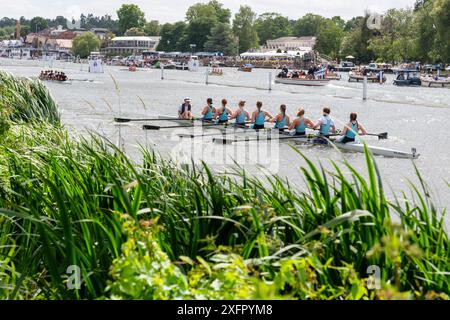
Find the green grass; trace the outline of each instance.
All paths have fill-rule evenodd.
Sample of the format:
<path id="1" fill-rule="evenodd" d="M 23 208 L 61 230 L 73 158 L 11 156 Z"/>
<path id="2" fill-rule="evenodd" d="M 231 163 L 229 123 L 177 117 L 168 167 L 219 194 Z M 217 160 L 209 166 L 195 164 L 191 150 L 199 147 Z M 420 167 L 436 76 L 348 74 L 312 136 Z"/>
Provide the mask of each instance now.
<path id="1" fill-rule="evenodd" d="M 403 194 L 392 202 L 386 199 L 377 165 L 366 151 L 367 179 L 348 164 L 343 165 L 352 175 L 346 178 L 337 163 L 330 172 L 316 166 L 300 153 L 308 165 L 300 169 L 308 187 L 308 192 L 297 191 L 277 175 L 262 179 L 248 176 L 241 167 L 230 175 L 217 175 L 205 165 L 180 167 L 148 150 L 142 150 L 143 165 L 133 163 L 111 143 L 95 135 L 74 140 L 58 124 L 56 113 L 29 111 L 18 99 L 17 105 L 4 122 L 9 124 L 0 141 L 0 299 L 74 299 L 121 298 L 151 299 L 194 298 L 229 299 L 266 298 L 321 299 L 446 298 L 450 295 L 449 259 L 449 241 L 444 222 L 445 213 L 436 210 L 418 170 L 416 174 L 420 188 L 411 184 L 409 199 Z M 83 282 L 80 290 L 68 290 L 66 268 L 71 265 L 80 266 Z M 382 290 L 366 289 L 367 268 L 372 265 L 380 265 Z M 37 109 L 40 101 L 53 100 L 45 89 L 31 105 Z M 24 113 L 38 115 L 41 121 L 33 121 Z M 21 90 L 12 85 L 6 92 Z M 393 215 L 400 217 L 396 225 Z"/>

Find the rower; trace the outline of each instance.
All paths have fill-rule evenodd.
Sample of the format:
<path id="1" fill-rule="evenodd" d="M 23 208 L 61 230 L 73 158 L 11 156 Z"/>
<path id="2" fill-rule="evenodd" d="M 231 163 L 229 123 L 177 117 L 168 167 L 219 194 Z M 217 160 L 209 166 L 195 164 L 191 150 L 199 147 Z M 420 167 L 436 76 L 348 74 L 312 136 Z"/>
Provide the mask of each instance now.
<path id="1" fill-rule="evenodd" d="M 357 114 L 352 112 L 351 114 L 350 112 L 350 122 L 344 126 L 344 128 L 341 133 L 342 137 L 338 141 L 342 143 L 355 142 L 356 134 L 357 136 L 360 132 L 362 136 L 363 135 L 367 134 L 367 132 L 363 125 L 360 124 L 357 120 Z"/>
<path id="2" fill-rule="evenodd" d="M 286 105 L 282 104 L 281 106 L 280 104 L 280 113 L 270 120 L 270 122 L 275 123 L 274 129 L 278 129 L 281 133 L 282 132 L 285 130 L 285 127 L 290 125 L 290 120 L 289 116 L 286 115 Z"/>
<path id="3" fill-rule="evenodd" d="M 239 107 L 230 118 L 230 120 L 232 119 L 236 119 L 235 122 L 235 126 L 245 126 L 246 122 L 246 120 L 249 121 L 250 119 L 249 113 L 244 109 L 245 107 L 245 101 L 240 101 L 238 105 Z"/>
<path id="4" fill-rule="evenodd" d="M 258 101 L 256 107 L 258 108 L 252 114 L 252 116 L 251 121 L 253 125 L 253 129 L 264 129 L 264 125 L 266 118 L 272 118 L 271 114 L 267 112 L 262 110 L 262 102 Z"/>
<path id="5" fill-rule="evenodd" d="M 335 133 L 336 129 L 335 124 L 333 120 L 330 116 L 331 111 L 330 108 L 326 107 L 324 108 L 323 109 L 323 115 L 317 122 L 314 126 L 313 129 L 319 129 L 319 135 L 323 137 L 328 138 L 330 135 L 330 133 Z"/>
<path id="6" fill-rule="evenodd" d="M 312 128 L 314 127 L 314 123 L 309 119 L 304 117 L 305 111 L 303 107 L 300 107 L 297 112 L 297 118 L 293 121 L 289 127 L 290 131 L 294 129 L 295 129 L 294 135 L 297 136 L 305 136 L 306 134 L 306 128 Z"/>
<path id="7" fill-rule="evenodd" d="M 215 112 L 214 118 L 218 120 L 218 123 L 224 123 L 228 122 L 229 118 L 229 114 L 230 116 L 232 114 L 232 110 L 230 110 L 227 106 L 227 101 L 226 99 L 222 99 L 221 104 L 222 102 L 222 107 Z"/>
<path id="8" fill-rule="evenodd" d="M 191 101 L 189 97 L 186 97 L 184 100 L 183 104 L 179 107 L 178 112 L 178 117 L 181 119 L 193 119 L 192 110 L 191 104 L 190 103 Z"/>
<path id="9" fill-rule="evenodd" d="M 213 102 L 212 98 L 208 98 L 207 101 L 207 106 L 204 107 L 202 113 L 201 113 L 203 117 L 202 118 L 203 121 L 212 121 L 215 113 L 216 113 L 216 109 L 213 106 Z"/>

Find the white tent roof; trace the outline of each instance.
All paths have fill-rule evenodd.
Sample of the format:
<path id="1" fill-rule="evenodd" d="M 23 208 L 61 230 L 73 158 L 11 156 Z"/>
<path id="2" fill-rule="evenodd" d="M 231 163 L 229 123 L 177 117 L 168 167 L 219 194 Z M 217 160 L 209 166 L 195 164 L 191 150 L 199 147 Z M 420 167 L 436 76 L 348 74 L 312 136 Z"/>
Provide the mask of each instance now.
<path id="1" fill-rule="evenodd" d="M 302 56 L 306 53 L 310 51 L 311 50 L 300 50 L 302 49 L 295 51 L 287 51 L 287 53 L 283 52 L 280 53 L 276 51 L 262 52 L 246 52 L 241 54 L 240 56 L 243 57 L 289 57 Z"/>

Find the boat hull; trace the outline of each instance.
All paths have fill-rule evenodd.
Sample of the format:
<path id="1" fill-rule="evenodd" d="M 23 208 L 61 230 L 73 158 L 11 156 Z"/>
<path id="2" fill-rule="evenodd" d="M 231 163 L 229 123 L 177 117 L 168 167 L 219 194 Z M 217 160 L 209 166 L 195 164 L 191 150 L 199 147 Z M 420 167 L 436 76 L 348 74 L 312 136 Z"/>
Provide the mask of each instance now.
<path id="1" fill-rule="evenodd" d="M 424 87 L 450 87 L 450 81 L 438 80 L 428 80 L 430 79 L 421 78 L 421 85 Z"/>
<path id="2" fill-rule="evenodd" d="M 328 79 L 313 79 L 309 80 L 305 79 L 298 79 L 280 78 L 276 78 L 274 83 L 285 84 L 295 85 L 308 86 L 325 86 L 329 84 L 330 80 Z"/>

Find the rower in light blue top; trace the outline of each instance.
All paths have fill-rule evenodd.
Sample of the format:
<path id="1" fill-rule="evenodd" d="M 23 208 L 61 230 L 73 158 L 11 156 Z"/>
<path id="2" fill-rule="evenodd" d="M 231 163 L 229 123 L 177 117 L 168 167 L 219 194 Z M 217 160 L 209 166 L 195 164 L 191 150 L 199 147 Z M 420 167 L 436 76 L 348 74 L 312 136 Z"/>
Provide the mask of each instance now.
<path id="1" fill-rule="evenodd" d="M 338 141 L 342 143 L 355 142 L 357 134 L 363 135 L 367 135 L 367 132 L 363 125 L 358 122 L 357 119 L 357 114 L 352 112 L 350 115 L 350 122 L 345 125 L 344 128 L 341 133 L 342 137 Z"/>
<path id="2" fill-rule="evenodd" d="M 314 127 L 314 123 L 309 119 L 304 117 L 305 111 L 303 107 L 300 107 L 297 112 L 297 118 L 293 121 L 289 127 L 290 131 L 294 129 L 295 129 L 294 134 L 294 135 L 299 136 L 305 136 L 306 134 L 306 129 L 308 128 L 312 128 Z"/>
<path id="3" fill-rule="evenodd" d="M 258 101 L 256 107 L 258 108 L 252 113 L 252 117 L 251 121 L 253 124 L 253 129 L 264 129 L 264 125 L 266 118 L 272 118 L 272 116 L 267 112 L 262 110 L 262 102 Z"/>
<path id="4" fill-rule="evenodd" d="M 282 104 L 280 107 L 280 111 L 275 117 L 270 120 L 270 122 L 275 122 L 275 124 L 274 129 L 278 129 L 281 133 L 282 132 L 285 130 L 286 126 L 288 126 L 290 125 L 290 121 L 289 116 L 286 115 L 286 105 Z"/>
<path id="5" fill-rule="evenodd" d="M 207 101 L 207 106 L 204 107 L 202 113 L 202 120 L 205 121 L 212 121 L 215 113 L 217 112 L 215 108 L 213 107 L 213 103 L 212 98 L 208 98 Z"/>
<path id="6" fill-rule="evenodd" d="M 230 120 L 233 119 L 235 119 L 235 125 L 238 126 L 245 126 L 246 122 L 246 121 L 250 120 L 250 117 L 248 112 L 244 109 L 245 107 L 245 101 L 240 101 L 239 103 L 239 107 L 233 114 L 230 118 Z"/>
<path id="7" fill-rule="evenodd" d="M 218 123 L 225 123 L 229 121 L 229 116 L 230 114 L 231 116 L 232 112 L 227 106 L 227 101 L 226 99 L 222 99 L 221 104 L 222 102 L 222 106 L 221 108 L 217 110 L 217 112 L 214 116 L 214 118 L 218 120 Z"/>
<path id="8" fill-rule="evenodd" d="M 336 129 L 335 124 L 333 120 L 330 116 L 331 110 L 330 112 L 330 108 L 326 107 L 324 108 L 323 109 L 323 115 L 317 122 L 314 127 L 314 129 L 319 129 L 319 135 L 325 137 L 329 137 L 331 133 L 335 133 Z"/>

